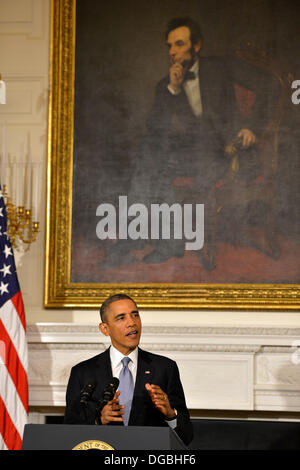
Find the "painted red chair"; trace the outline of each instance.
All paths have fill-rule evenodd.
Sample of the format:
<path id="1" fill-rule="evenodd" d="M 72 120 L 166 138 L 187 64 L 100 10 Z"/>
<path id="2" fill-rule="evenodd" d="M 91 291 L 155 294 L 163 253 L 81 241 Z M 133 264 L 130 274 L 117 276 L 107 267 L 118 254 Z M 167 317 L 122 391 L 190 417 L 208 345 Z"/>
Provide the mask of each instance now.
<path id="1" fill-rule="evenodd" d="M 287 104 L 290 100 L 292 76 L 266 54 L 250 43 L 248 43 L 235 52 L 237 57 L 271 74 L 276 78 L 279 84 L 279 93 L 272 104 L 272 115 L 256 145 L 256 150 L 259 154 L 260 164 L 260 170 L 254 179 L 245 181 L 240 177 L 241 161 L 241 141 L 238 137 L 226 147 L 225 153 L 229 160 L 228 171 L 224 178 L 216 183 L 211 190 L 206 202 L 206 213 L 210 219 L 210 230 L 206 233 L 205 252 L 200 255 L 205 262 L 204 266 L 211 271 L 216 265 L 216 251 L 217 235 L 220 226 L 223 213 L 227 210 L 230 218 L 230 210 L 243 206 L 246 212 L 250 206 L 261 204 L 263 208 L 263 220 L 260 229 L 265 235 L 265 242 L 263 251 L 274 259 L 278 259 L 280 255 L 280 250 L 277 240 L 277 225 L 276 184 L 279 154 L 278 139 L 280 128 Z M 256 98 L 255 93 L 235 84 L 235 93 L 240 113 L 245 117 L 250 113 Z M 180 198 L 180 194 L 190 190 L 190 194 L 194 194 L 195 203 L 197 198 L 197 192 L 192 178 L 181 178 L 173 182 L 175 189 Z M 243 230 L 244 221 L 242 219 L 238 229 Z"/>

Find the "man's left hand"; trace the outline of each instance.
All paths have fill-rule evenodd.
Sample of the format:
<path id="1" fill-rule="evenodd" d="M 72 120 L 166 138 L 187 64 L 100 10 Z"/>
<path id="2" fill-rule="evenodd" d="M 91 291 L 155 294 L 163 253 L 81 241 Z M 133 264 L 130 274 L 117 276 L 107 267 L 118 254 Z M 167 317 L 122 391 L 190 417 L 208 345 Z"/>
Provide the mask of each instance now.
<path id="1" fill-rule="evenodd" d="M 145 386 L 155 407 L 169 419 L 175 418 L 176 417 L 176 413 L 174 409 L 172 409 L 167 395 L 159 386 L 151 384 L 151 385 L 147 383 Z"/>
<path id="2" fill-rule="evenodd" d="M 257 142 L 257 139 L 255 135 L 251 130 L 247 129 L 241 129 L 239 133 L 238 132 L 238 137 L 241 137 L 242 139 L 242 146 L 245 148 L 251 146 Z"/>

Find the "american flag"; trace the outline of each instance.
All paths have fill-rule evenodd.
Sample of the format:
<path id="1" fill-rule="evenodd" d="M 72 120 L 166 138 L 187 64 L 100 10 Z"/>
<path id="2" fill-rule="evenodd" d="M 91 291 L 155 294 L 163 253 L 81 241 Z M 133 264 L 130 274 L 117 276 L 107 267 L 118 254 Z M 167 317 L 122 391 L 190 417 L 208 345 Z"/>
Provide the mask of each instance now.
<path id="1" fill-rule="evenodd" d="M 26 329 L 24 306 L 16 271 L 13 250 L 7 234 L 7 215 L 4 200 L 0 186 L 0 450 L 16 450 L 21 449 L 24 427 L 27 422 L 28 410 L 27 354 Z"/>

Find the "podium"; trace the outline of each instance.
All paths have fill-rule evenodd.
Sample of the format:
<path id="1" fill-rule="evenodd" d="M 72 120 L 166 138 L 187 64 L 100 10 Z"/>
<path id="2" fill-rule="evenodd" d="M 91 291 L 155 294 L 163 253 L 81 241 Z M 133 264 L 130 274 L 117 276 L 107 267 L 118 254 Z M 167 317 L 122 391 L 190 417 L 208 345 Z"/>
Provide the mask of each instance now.
<path id="1" fill-rule="evenodd" d="M 84 425 L 44 424 L 26 424 L 24 430 L 22 450 L 130 450 L 179 450 L 186 449 L 185 445 L 171 428 L 167 427 L 113 426 Z"/>

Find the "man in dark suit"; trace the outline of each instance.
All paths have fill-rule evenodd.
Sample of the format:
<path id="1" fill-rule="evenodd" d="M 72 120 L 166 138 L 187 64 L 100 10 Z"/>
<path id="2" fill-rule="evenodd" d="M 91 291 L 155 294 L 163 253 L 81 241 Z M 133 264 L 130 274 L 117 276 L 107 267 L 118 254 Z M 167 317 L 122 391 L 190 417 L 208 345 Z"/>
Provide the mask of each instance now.
<path id="1" fill-rule="evenodd" d="M 203 41 L 201 29 L 198 23 L 189 18 L 176 18 L 170 21 L 166 33 L 166 42 L 168 49 L 170 66 L 168 75 L 159 82 L 156 88 L 154 104 L 148 120 L 148 128 L 145 158 L 139 161 L 140 169 L 138 175 L 143 184 L 144 194 L 148 186 L 142 178 L 151 179 L 149 185 L 153 202 L 182 203 L 192 203 L 194 196 L 197 203 L 205 203 L 205 221 L 206 235 L 209 234 L 210 212 L 213 208 L 213 192 L 229 169 L 229 160 L 226 156 L 226 150 L 233 140 L 239 141 L 241 158 L 240 174 L 249 180 L 258 176 L 261 170 L 257 153 L 253 150 L 268 119 L 268 89 L 271 85 L 271 79 L 259 70 L 233 57 L 200 57 Z M 157 248 L 143 259 L 147 262 L 161 262 L 172 256 L 184 256 L 183 241 L 160 241 L 156 242 Z M 251 112 L 247 117 L 243 117 L 239 111 L 234 84 L 253 91 L 255 97 Z M 142 173 L 148 159 L 157 173 L 153 179 L 150 170 Z M 185 180 L 185 190 L 178 190 Z"/>
<path id="2" fill-rule="evenodd" d="M 102 321 L 99 326 L 100 331 L 111 339 L 111 346 L 105 352 L 78 364 L 72 368 L 67 390 L 65 420 L 65 424 L 89 424 L 110 425 L 114 424 L 140 426 L 171 426 L 185 444 L 191 443 L 193 431 L 176 362 L 164 357 L 142 350 L 138 347 L 141 333 L 141 321 L 136 304 L 131 298 L 124 294 L 116 294 L 105 301 L 102 305 L 100 311 Z M 97 401 L 100 401 L 103 391 L 113 376 L 120 377 L 120 385 L 113 398 L 105 405 L 97 416 Z M 125 369 L 121 362 L 128 357 L 127 375 L 132 383 L 133 394 L 130 398 L 126 396 L 130 386 L 123 392 L 121 376 Z M 85 407 L 80 402 L 81 391 L 89 384 L 95 385 L 93 396 L 94 401 L 90 400 Z M 127 424 L 126 415 L 130 416 Z"/>
<path id="3" fill-rule="evenodd" d="M 167 75 L 157 84 L 153 106 L 147 121 L 147 130 L 137 158 L 129 193 L 129 204 L 139 202 L 146 205 L 167 203 L 170 207 L 173 203 L 203 203 L 205 207 L 205 227 L 204 249 L 197 252 L 201 259 L 211 235 L 215 212 L 215 193 L 229 170 L 230 162 L 228 150 L 234 143 L 239 146 L 240 177 L 247 181 L 253 180 L 260 175 L 261 169 L 260 155 L 256 150 L 256 145 L 270 117 L 270 91 L 273 87 L 272 76 L 234 57 L 204 57 L 200 55 L 203 41 L 200 25 L 191 18 L 174 18 L 168 25 L 165 35 L 169 58 L 169 70 Z M 161 263 L 173 257 L 182 257 L 185 252 L 185 241 L 171 238 L 169 241 L 164 239 L 140 241 L 141 245 L 152 244 L 153 250 L 142 258 L 143 263 Z M 119 240 L 107 255 L 110 263 L 116 265 L 127 264 L 136 260 L 130 251 L 131 247 L 136 248 L 136 240 Z M 251 113 L 242 115 L 239 108 L 235 90 L 235 85 L 248 90 L 252 102 Z M 209 269 L 213 269 L 208 260 L 203 259 L 203 265 Z M 174 233 L 173 226 L 169 232 Z"/>

